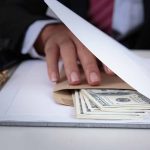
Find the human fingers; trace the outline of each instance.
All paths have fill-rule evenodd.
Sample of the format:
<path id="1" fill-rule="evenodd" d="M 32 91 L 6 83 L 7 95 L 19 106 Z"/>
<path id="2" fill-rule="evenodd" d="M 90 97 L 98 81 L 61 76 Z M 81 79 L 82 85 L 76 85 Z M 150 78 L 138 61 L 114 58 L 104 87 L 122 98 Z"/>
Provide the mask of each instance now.
<path id="1" fill-rule="evenodd" d="M 59 73 L 58 64 L 60 53 L 59 54 L 59 49 L 58 45 L 50 40 L 48 40 L 45 45 L 44 51 L 45 51 L 46 60 L 47 64 L 48 72 L 49 77 L 52 82 L 57 82 L 59 79 Z"/>
<path id="2" fill-rule="evenodd" d="M 79 43 L 78 44 L 77 51 L 79 59 L 82 65 L 83 69 L 85 73 L 85 74 L 88 84 L 93 85 L 99 85 L 101 81 L 101 77 L 99 68 L 98 67 L 96 59 L 92 53 L 83 45 Z"/>
<path id="3" fill-rule="evenodd" d="M 68 38 L 64 39 L 62 39 L 64 40 L 59 43 L 60 47 L 60 54 L 64 63 L 65 72 L 68 80 L 70 84 L 74 85 L 79 84 L 80 84 L 80 75 L 77 63 L 77 58 L 76 49 L 74 44 L 72 40 Z"/>

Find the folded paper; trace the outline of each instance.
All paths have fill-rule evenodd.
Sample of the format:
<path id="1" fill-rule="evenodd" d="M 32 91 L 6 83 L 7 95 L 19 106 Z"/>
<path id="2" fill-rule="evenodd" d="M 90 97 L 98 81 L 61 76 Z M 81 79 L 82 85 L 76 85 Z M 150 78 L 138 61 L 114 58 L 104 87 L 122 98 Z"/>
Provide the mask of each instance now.
<path id="1" fill-rule="evenodd" d="M 127 83 L 132 87 L 142 94 L 150 98 L 150 72 L 149 72 L 147 67 L 142 65 L 142 59 L 135 55 L 129 50 L 125 47 L 101 31 L 85 20 L 56 0 L 45 0 L 45 1 L 49 7 L 57 16 L 70 30 L 94 55 L 114 72 L 123 80 Z"/>

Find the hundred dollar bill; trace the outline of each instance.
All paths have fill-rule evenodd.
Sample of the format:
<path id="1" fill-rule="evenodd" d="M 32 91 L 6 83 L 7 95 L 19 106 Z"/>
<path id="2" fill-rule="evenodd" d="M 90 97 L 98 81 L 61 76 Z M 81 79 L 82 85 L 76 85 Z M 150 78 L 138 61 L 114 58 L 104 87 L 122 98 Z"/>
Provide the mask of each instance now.
<path id="1" fill-rule="evenodd" d="M 145 110 L 150 111 L 150 100 L 139 93 L 133 90 L 110 90 L 100 89 L 96 90 L 90 89 L 84 90 L 86 89 L 82 89 L 81 92 L 84 95 L 99 108 L 102 110 L 107 110 L 111 109 L 120 110 L 118 109 L 123 110 L 123 109 L 126 110 Z"/>
<path id="2" fill-rule="evenodd" d="M 129 112 L 125 111 L 127 112 L 122 111 L 118 112 L 120 111 L 116 112 L 112 112 L 104 111 L 101 110 L 95 105 L 88 100 L 86 96 L 82 95 L 81 91 L 80 93 L 79 91 L 80 100 L 81 98 L 81 103 L 84 108 L 85 108 L 87 109 L 83 109 L 87 111 L 83 111 L 87 114 L 101 114 L 116 115 L 143 115 L 144 112 Z"/>
<path id="3" fill-rule="evenodd" d="M 102 111 L 104 110 L 102 110 L 90 100 L 86 95 L 82 94 L 85 102 L 88 108 L 91 112 L 96 112 L 101 110 Z M 124 112 L 129 113 L 144 113 L 145 112 L 144 110 L 140 109 L 141 110 L 137 109 L 123 109 L 119 108 L 121 109 L 115 108 L 117 109 L 109 109 L 104 111 L 106 112 L 113 112 L 111 111 L 115 112 L 126 113 Z M 149 110 L 146 111 L 147 112 L 149 112 Z"/>
<path id="4" fill-rule="evenodd" d="M 95 119 L 100 119 L 115 120 L 113 119 L 117 120 L 121 120 L 136 119 L 140 119 L 144 117 L 146 115 L 143 113 L 125 113 L 127 112 L 123 113 L 119 112 L 120 113 L 116 112 L 105 112 L 100 110 L 96 105 L 90 106 L 91 104 L 92 103 L 87 103 L 87 100 L 83 99 L 85 98 L 83 94 L 81 92 L 75 91 L 75 95 L 74 93 L 73 96 L 74 103 L 76 110 L 76 114 L 77 118 Z M 91 108 L 93 109 L 91 112 Z M 95 106 L 95 110 L 94 108 Z M 90 110 L 89 108 L 90 107 Z"/>

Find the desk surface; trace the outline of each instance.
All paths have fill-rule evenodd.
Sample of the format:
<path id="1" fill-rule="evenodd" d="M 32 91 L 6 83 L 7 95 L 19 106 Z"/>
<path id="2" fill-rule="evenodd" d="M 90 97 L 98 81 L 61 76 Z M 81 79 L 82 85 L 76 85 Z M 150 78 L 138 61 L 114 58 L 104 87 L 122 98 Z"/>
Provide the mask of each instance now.
<path id="1" fill-rule="evenodd" d="M 40 128 L 34 127 L 36 128 L 28 127 L 1 127 L 0 130 L 0 149 L 3 150 L 82 150 L 92 150 L 90 149 L 99 150 L 149 150 L 150 148 L 150 130 L 125 129 L 121 129 L 93 128 L 48 128 Z"/>
<path id="2" fill-rule="evenodd" d="M 0 127 L 0 149 L 3 150 L 56 150 L 60 150 L 58 149 L 65 150 L 69 149 L 74 150 L 78 150 L 82 149 L 91 150 L 91 149 L 98 150 L 102 149 L 103 150 L 114 150 L 112 149 L 121 150 L 149 150 L 150 148 L 150 130 L 146 129 L 123 129 L 101 128 L 63 128 L 45 127 L 47 128 L 39 127 Z M 147 57 L 150 56 L 150 52 L 142 52 L 142 55 Z M 140 54 L 141 56 L 141 52 L 137 52 Z"/>

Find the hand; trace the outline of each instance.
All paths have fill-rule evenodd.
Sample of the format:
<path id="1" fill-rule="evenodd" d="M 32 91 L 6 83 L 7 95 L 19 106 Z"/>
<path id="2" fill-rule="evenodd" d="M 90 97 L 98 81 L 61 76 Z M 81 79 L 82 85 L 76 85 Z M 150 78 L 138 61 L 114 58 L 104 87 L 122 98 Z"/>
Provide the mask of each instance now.
<path id="1" fill-rule="evenodd" d="M 65 25 L 61 24 L 54 24 L 52 25 L 47 25 L 40 34 L 38 38 L 35 43 L 35 47 L 38 52 L 38 53 L 43 54 L 47 57 L 46 58 L 48 69 L 48 73 L 51 81 L 55 82 L 59 81 L 59 75 L 58 62 L 60 58 L 63 60 L 64 64 L 65 72 L 68 80 L 70 84 L 74 85 L 76 84 L 80 84 L 81 80 L 80 76 L 80 72 L 78 66 L 78 61 L 80 62 L 83 68 L 88 84 L 93 85 L 99 85 L 101 82 L 101 77 L 100 72 L 95 56 L 77 39 L 68 29 Z M 107 74 L 113 74 L 113 72 L 104 65 L 103 64 L 104 69 Z"/>

